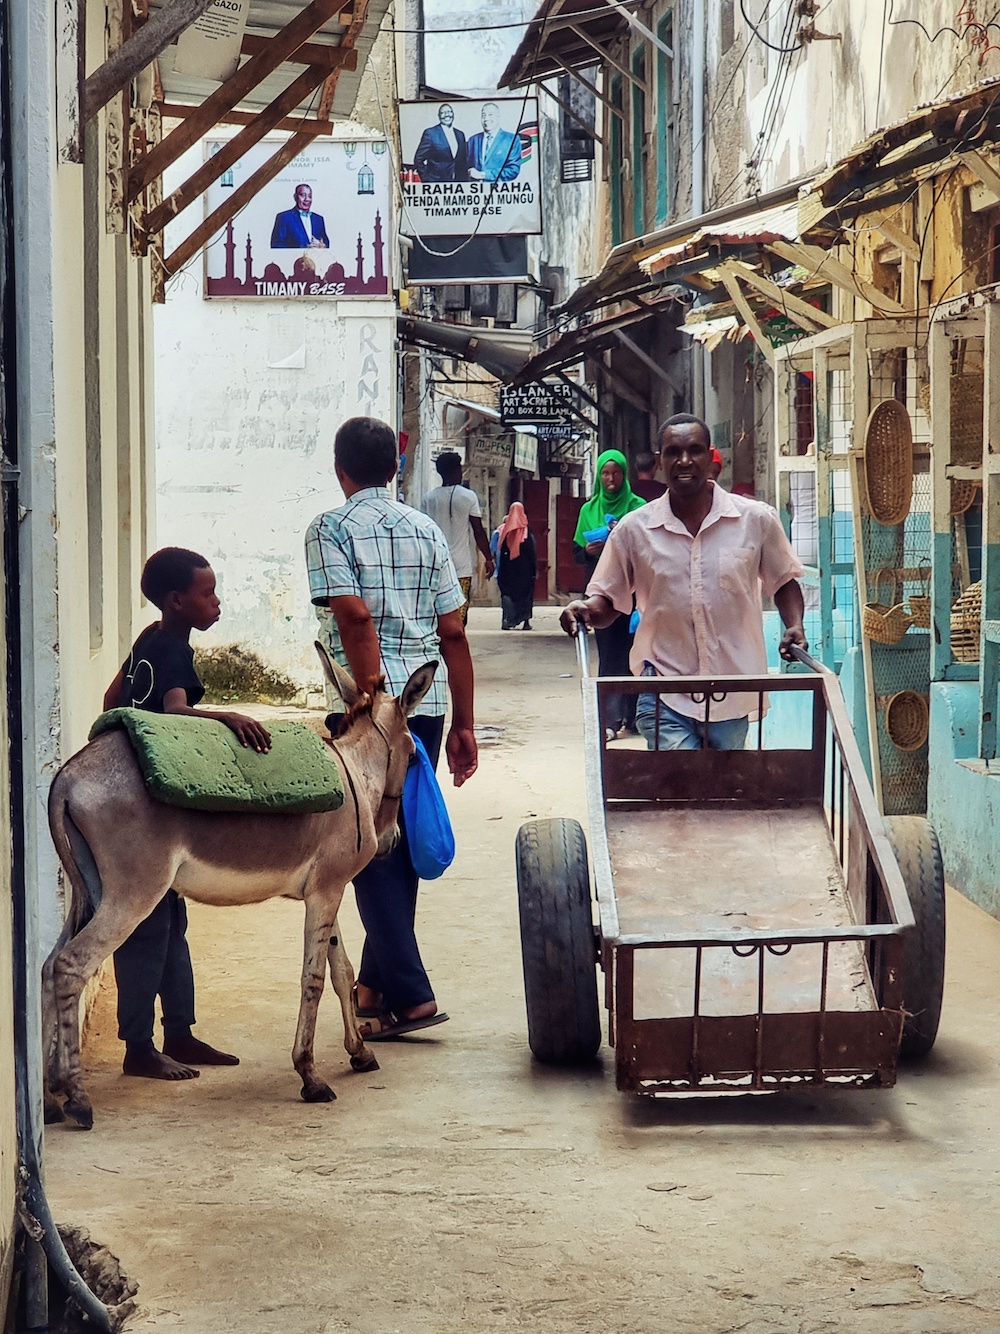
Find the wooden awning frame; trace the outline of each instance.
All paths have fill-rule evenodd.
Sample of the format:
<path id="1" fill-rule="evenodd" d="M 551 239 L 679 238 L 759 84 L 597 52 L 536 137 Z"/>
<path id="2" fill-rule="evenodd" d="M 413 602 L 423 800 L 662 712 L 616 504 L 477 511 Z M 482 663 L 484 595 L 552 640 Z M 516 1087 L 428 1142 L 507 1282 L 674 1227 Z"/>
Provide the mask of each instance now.
<path id="1" fill-rule="evenodd" d="M 155 62 L 167 47 L 208 9 L 213 0 L 175 0 L 150 15 L 147 0 L 125 0 L 111 28 L 110 53 L 104 64 L 81 83 L 79 105 L 81 125 L 108 106 L 110 139 L 119 151 L 109 155 L 110 197 L 108 224 L 112 231 L 125 231 L 130 220 L 135 254 L 146 254 L 152 245 L 159 256 L 157 287 L 187 263 L 240 209 L 318 136 L 332 132 L 330 114 L 341 72 L 358 68 L 357 43 L 367 20 L 368 0 L 311 0 L 273 37 L 247 34 L 240 50 L 247 59 L 199 105 L 166 103 Z M 162 257 L 162 230 L 270 132 L 289 131 L 292 136 L 208 217 L 202 220 L 170 254 Z M 162 173 L 212 129 L 223 124 L 237 124 L 241 130 L 165 199 L 161 199 Z M 238 106 L 284 63 L 303 66 L 300 74 L 261 111 L 241 111 Z M 136 82 L 152 66 L 154 116 L 134 95 Z M 337 46 L 311 40 L 334 18 L 346 30 Z M 319 91 L 316 116 L 293 115 L 294 109 Z M 82 161 L 82 133 L 66 157 Z M 161 116 L 180 122 L 165 134 L 160 133 Z"/>

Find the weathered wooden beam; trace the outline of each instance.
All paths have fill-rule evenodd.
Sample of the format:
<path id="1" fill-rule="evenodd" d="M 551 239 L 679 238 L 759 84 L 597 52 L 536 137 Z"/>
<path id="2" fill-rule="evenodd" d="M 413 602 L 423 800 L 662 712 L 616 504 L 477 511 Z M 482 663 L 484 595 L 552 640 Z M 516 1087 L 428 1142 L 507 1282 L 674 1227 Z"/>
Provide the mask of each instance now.
<path id="1" fill-rule="evenodd" d="M 272 128 L 292 132 L 305 132 L 320 135 L 332 135 L 335 123 L 331 120 L 318 120 L 311 117 L 291 116 L 280 121 Z M 198 108 L 192 106 L 159 102 L 162 117 L 180 120 L 184 120 Z M 257 113 L 234 110 L 219 118 L 218 125 L 230 124 L 242 126 L 251 125 L 257 120 Z M 351 65 L 345 64 L 345 68 L 351 69 Z"/>
<path id="2" fill-rule="evenodd" d="M 886 218 L 878 221 L 873 221 L 870 225 L 888 240 L 892 244 L 896 245 L 903 254 L 915 261 L 919 262 L 921 258 L 920 247 L 914 238 Z"/>
<path id="3" fill-rule="evenodd" d="M 209 9 L 214 0 L 173 0 L 155 14 L 125 42 L 93 73 L 86 80 L 83 87 L 83 121 L 88 121 L 117 94 L 121 93 L 138 74 L 187 28 Z"/>
<path id="4" fill-rule="evenodd" d="M 609 366 L 594 353 L 589 352 L 585 355 L 601 372 L 613 392 L 623 399 L 640 412 L 646 412 L 650 411 L 650 405 L 624 377 Z"/>
<path id="5" fill-rule="evenodd" d="M 973 173 L 998 201 L 1000 201 L 1000 175 L 990 162 L 978 152 L 970 151 L 956 154 L 960 161 Z"/>
<path id="6" fill-rule="evenodd" d="M 616 107 L 606 95 L 578 71 L 568 68 L 561 60 L 557 60 L 559 67 L 565 74 L 579 83 L 590 92 L 593 96 L 610 110 L 622 117 L 623 115 L 621 108 Z"/>
<path id="7" fill-rule="evenodd" d="M 288 58 L 289 63 L 313 65 L 327 68 L 329 70 L 339 67 L 343 58 L 343 48 L 339 45 L 334 46 L 311 42 L 305 42 Z M 273 39 L 252 34 L 248 34 L 242 39 L 241 54 L 250 57 L 260 54 L 266 50 Z"/>
<path id="8" fill-rule="evenodd" d="M 313 0 L 286 27 L 269 42 L 266 50 L 252 57 L 138 163 L 130 175 L 130 197 L 134 198 L 154 177 L 160 174 L 218 122 L 220 116 L 230 111 L 342 8 L 342 0 Z"/>
<path id="9" fill-rule="evenodd" d="M 587 125 L 577 113 L 572 110 L 571 106 L 550 89 L 543 81 L 538 84 L 538 88 L 557 104 L 587 135 L 597 143 L 603 143 L 595 129 Z M 621 111 L 616 114 L 622 115 Z"/>
<path id="10" fill-rule="evenodd" d="M 168 277 L 173 275 L 196 254 L 208 240 L 220 230 L 268 183 L 291 161 L 313 141 L 315 134 L 299 133 L 288 140 L 260 168 L 182 242 L 164 261 L 164 271 Z"/>
<path id="11" fill-rule="evenodd" d="M 286 114 L 313 91 L 326 77 L 325 70 L 309 67 L 245 128 L 210 157 L 177 189 L 145 218 L 145 228 L 151 232 L 159 231 L 174 217 L 186 208 L 284 118 Z"/>
<path id="12" fill-rule="evenodd" d="M 342 45 L 346 49 L 353 49 L 367 19 L 368 0 L 354 0 L 353 14 L 347 31 L 342 39 Z M 324 86 L 317 111 L 318 118 L 327 119 L 331 115 L 336 89 L 339 81 L 341 70 L 337 69 L 330 74 Z"/>
<path id="13" fill-rule="evenodd" d="M 837 319 L 768 280 L 747 264 L 733 260 L 727 266 L 747 283 L 767 297 L 798 325 L 811 333 L 823 327 L 835 327 L 841 323 Z"/>
<path id="14" fill-rule="evenodd" d="M 593 49 L 600 57 L 603 64 L 610 65 L 620 73 L 631 83 L 637 86 L 643 91 L 648 93 L 649 89 L 646 80 L 630 71 L 627 66 L 599 45 L 597 41 L 588 35 L 585 29 L 574 23 L 567 23 L 566 27 Z"/>
<path id="15" fill-rule="evenodd" d="M 765 333 L 740 286 L 735 273 L 729 267 L 724 265 L 719 270 L 721 280 L 744 322 L 750 329 L 757 344 L 773 372 L 776 366 L 776 360 L 773 346 Z"/>
<path id="16" fill-rule="evenodd" d="M 768 243 L 770 249 L 793 264 L 803 265 L 854 296 L 860 296 L 878 310 L 895 314 L 906 314 L 902 305 L 882 292 L 871 282 L 850 270 L 828 252 L 819 247 L 806 244 L 776 241 Z"/>

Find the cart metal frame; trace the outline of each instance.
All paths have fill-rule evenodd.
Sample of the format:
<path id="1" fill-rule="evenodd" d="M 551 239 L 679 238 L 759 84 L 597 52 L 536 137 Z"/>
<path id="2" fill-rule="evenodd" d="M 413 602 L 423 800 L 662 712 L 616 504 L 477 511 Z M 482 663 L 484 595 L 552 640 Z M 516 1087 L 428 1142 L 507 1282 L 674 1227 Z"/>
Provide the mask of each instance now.
<path id="1" fill-rule="evenodd" d="M 840 1084 L 887 1087 L 894 1084 L 903 1023 L 902 962 L 905 936 L 915 929 L 910 901 L 858 750 L 836 677 L 826 671 L 765 677 L 659 678 L 590 678 L 585 634 L 577 635 L 582 670 L 586 777 L 591 865 L 599 913 L 597 941 L 619 1089 L 647 1093 L 774 1089 L 799 1084 Z M 613 808 L 662 810 L 667 831 L 670 811 L 694 807 L 747 811 L 748 835 L 754 825 L 752 812 L 802 806 L 821 808 L 853 921 L 851 925 L 757 929 L 712 925 L 698 931 L 644 935 L 622 934 L 606 818 Z M 626 749 L 605 742 L 604 699 L 611 693 L 691 694 L 704 704 L 707 721 L 714 705 L 732 691 L 756 693 L 762 707 L 765 693 L 800 692 L 812 697 L 811 748 L 796 750 L 763 748 L 763 722 L 752 724 L 746 751 Z M 662 950 L 694 951 L 694 987 L 688 1016 L 637 1019 L 634 1006 L 635 965 L 639 953 Z M 702 1013 L 702 979 L 713 950 L 757 958 L 757 1002 L 755 1012 L 725 1016 Z M 774 1013 L 765 1006 L 769 964 L 802 946 L 822 946 L 817 1010 Z M 857 941 L 875 1004 L 870 1010 L 831 1009 L 828 984 L 831 947 Z"/>

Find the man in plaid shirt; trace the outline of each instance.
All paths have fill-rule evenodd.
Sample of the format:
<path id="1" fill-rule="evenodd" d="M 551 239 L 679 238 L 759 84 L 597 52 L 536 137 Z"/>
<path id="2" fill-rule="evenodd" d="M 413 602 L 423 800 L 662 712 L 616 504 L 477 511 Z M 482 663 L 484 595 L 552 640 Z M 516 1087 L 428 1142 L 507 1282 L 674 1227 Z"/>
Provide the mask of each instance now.
<path id="1" fill-rule="evenodd" d="M 452 719 L 445 748 L 455 786 L 461 786 L 477 769 L 478 757 L 473 725 L 473 665 L 460 614 L 464 599 L 443 533 L 429 517 L 392 499 L 387 488 L 398 467 L 395 435 L 387 424 L 372 418 L 356 417 L 345 422 L 334 437 L 335 470 L 347 503 L 314 519 L 306 536 L 306 553 L 312 601 L 323 613 L 323 637 L 336 660 L 349 670 L 360 690 L 368 691 L 382 674 L 392 695 L 399 695 L 412 672 L 429 661 L 444 659 L 452 702 Z M 443 1022 L 419 953 L 414 927 L 418 883 L 400 814 L 401 838 L 391 853 L 375 860 L 354 879 L 357 904 L 367 934 L 357 984 L 357 1011 L 367 1039 L 391 1038 Z M 409 721 L 410 730 L 422 743 L 436 766 L 444 730 L 445 686 L 440 673 Z"/>

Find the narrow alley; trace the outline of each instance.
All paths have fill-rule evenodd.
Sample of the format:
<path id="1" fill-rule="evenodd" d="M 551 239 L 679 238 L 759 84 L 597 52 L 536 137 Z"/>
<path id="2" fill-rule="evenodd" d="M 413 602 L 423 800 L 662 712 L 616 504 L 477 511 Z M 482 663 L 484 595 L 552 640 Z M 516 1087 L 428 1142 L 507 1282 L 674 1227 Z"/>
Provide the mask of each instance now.
<path id="1" fill-rule="evenodd" d="M 893 1090 L 647 1101 L 617 1093 L 608 1048 L 594 1069 L 567 1073 L 533 1064 L 526 1043 L 513 850 L 517 827 L 530 816 L 585 816 L 579 690 L 573 646 L 558 630 L 556 608 L 538 608 L 533 632 L 500 634 L 497 610 L 473 609 L 469 629 L 477 671 L 481 766 L 472 783 L 448 796 L 458 840 L 458 859 L 445 878 L 422 887 L 418 933 L 438 997 L 452 1021 L 427 1035 L 381 1046 L 376 1075 L 351 1074 L 342 1046 L 339 1009 L 329 988 L 320 1013 L 319 1058 L 339 1097 L 330 1106 L 303 1105 L 290 1059 L 300 965 L 302 908 L 286 901 L 229 911 L 192 907 L 191 940 L 200 997 L 199 1034 L 242 1056 L 239 1069 L 206 1069 L 197 1081 L 175 1085 L 121 1078 L 112 982 L 106 982 L 85 1054 L 97 1120 L 90 1135 L 55 1126 L 46 1133 L 47 1185 L 60 1220 L 85 1223 L 139 1284 L 139 1312 L 128 1328 L 207 1334 L 480 1334 L 512 1330 L 677 1334 L 982 1333 L 1000 1330 L 998 1097 L 1000 1082 L 995 1040 L 1000 1011 L 994 980 L 1000 924 L 957 894 L 949 899 L 949 968 L 941 1036 L 925 1066 L 905 1069 Z M 353 959 L 358 957 L 359 927 L 352 904 L 341 921 Z"/>

